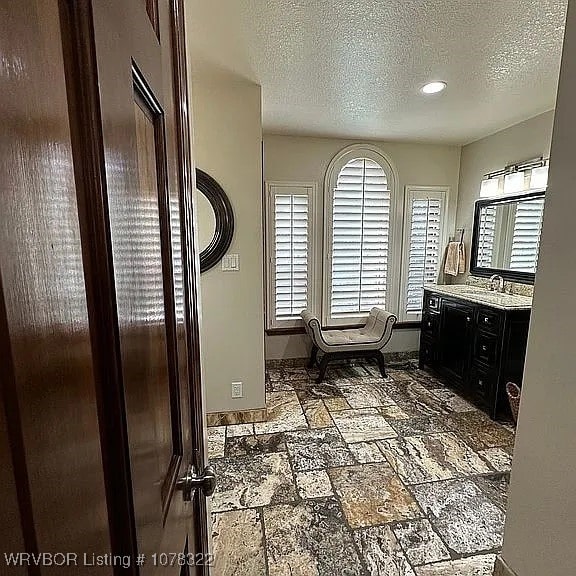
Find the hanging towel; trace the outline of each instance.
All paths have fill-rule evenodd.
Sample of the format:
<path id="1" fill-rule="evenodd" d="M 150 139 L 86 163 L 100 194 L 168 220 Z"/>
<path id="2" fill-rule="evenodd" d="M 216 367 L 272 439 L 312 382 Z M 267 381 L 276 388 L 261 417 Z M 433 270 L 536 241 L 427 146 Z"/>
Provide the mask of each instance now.
<path id="1" fill-rule="evenodd" d="M 464 242 L 461 241 L 459 244 L 459 252 L 458 273 L 463 275 L 466 271 L 466 262 L 465 247 Z"/>
<path id="2" fill-rule="evenodd" d="M 450 242 L 446 249 L 444 269 L 445 274 L 453 276 L 456 276 L 465 272 L 465 257 L 464 242 Z"/>

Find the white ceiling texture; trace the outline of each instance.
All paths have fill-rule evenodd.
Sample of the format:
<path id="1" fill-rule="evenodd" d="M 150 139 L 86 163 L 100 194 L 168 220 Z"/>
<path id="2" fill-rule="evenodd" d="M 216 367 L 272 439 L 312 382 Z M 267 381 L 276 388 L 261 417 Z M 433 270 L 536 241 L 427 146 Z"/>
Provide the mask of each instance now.
<path id="1" fill-rule="evenodd" d="M 187 0 L 188 30 L 193 69 L 198 73 L 209 69 L 227 71 L 262 85 L 263 99 L 263 126 L 266 133 L 410 141 L 426 141 L 465 144 L 553 108 L 555 103 L 567 0 Z M 419 91 L 425 83 L 441 79 L 449 84 L 442 94 L 426 96 Z"/>

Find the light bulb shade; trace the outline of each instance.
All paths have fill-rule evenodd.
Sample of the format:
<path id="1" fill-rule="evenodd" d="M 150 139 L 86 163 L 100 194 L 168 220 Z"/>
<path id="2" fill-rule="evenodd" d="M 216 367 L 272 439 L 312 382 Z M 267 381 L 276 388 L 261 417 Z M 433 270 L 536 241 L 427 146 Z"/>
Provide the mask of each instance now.
<path id="1" fill-rule="evenodd" d="M 547 187 L 548 177 L 548 171 L 549 167 L 548 165 L 538 168 L 534 168 L 531 173 L 530 185 L 530 189 L 543 189 Z"/>
<path id="2" fill-rule="evenodd" d="M 482 181 L 480 193 L 480 198 L 489 198 L 494 197 L 499 195 L 499 178 L 493 178 L 491 179 L 486 179 Z"/>
<path id="3" fill-rule="evenodd" d="M 526 189 L 525 182 L 525 172 L 521 171 L 506 175 L 504 182 L 504 194 L 513 194 L 522 192 Z"/>

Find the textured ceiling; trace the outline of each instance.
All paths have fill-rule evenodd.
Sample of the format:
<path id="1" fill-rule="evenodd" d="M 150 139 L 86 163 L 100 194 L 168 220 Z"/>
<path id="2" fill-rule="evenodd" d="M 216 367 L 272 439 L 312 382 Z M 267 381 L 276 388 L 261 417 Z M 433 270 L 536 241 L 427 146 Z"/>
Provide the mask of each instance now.
<path id="1" fill-rule="evenodd" d="M 265 132 L 323 136 L 393 140 L 467 143 L 553 108 L 555 101 L 567 0 L 187 0 L 188 32 L 193 67 L 197 70 L 223 69 L 261 84 L 263 93 L 263 123 Z M 448 89 L 439 95 L 425 96 L 418 91 L 424 83 L 440 79 L 448 82 Z"/>

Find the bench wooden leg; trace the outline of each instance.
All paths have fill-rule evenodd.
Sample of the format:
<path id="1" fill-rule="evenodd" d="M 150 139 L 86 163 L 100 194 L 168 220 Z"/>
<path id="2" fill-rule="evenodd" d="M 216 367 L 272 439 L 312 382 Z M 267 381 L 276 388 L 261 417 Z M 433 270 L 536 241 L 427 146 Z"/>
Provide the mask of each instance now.
<path id="1" fill-rule="evenodd" d="M 385 361 L 383 353 L 379 351 L 379 352 L 376 353 L 376 357 L 381 374 L 383 378 L 386 378 L 387 376 L 385 364 Z"/>
<path id="2" fill-rule="evenodd" d="M 316 362 L 318 350 L 318 347 L 314 344 L 313 343 L 312 347 L 310 359 L 308 365 L 308 369 L 314 368 Z"/>
<path id="3" fill-rule="evenodd" d="M 316 383 L 321 383 L 324 379 L 328 363 L 330 360 L 330 355 L 325 353 L 320 362 L 319 369 L 319 374 L 316 380 Z"/>

